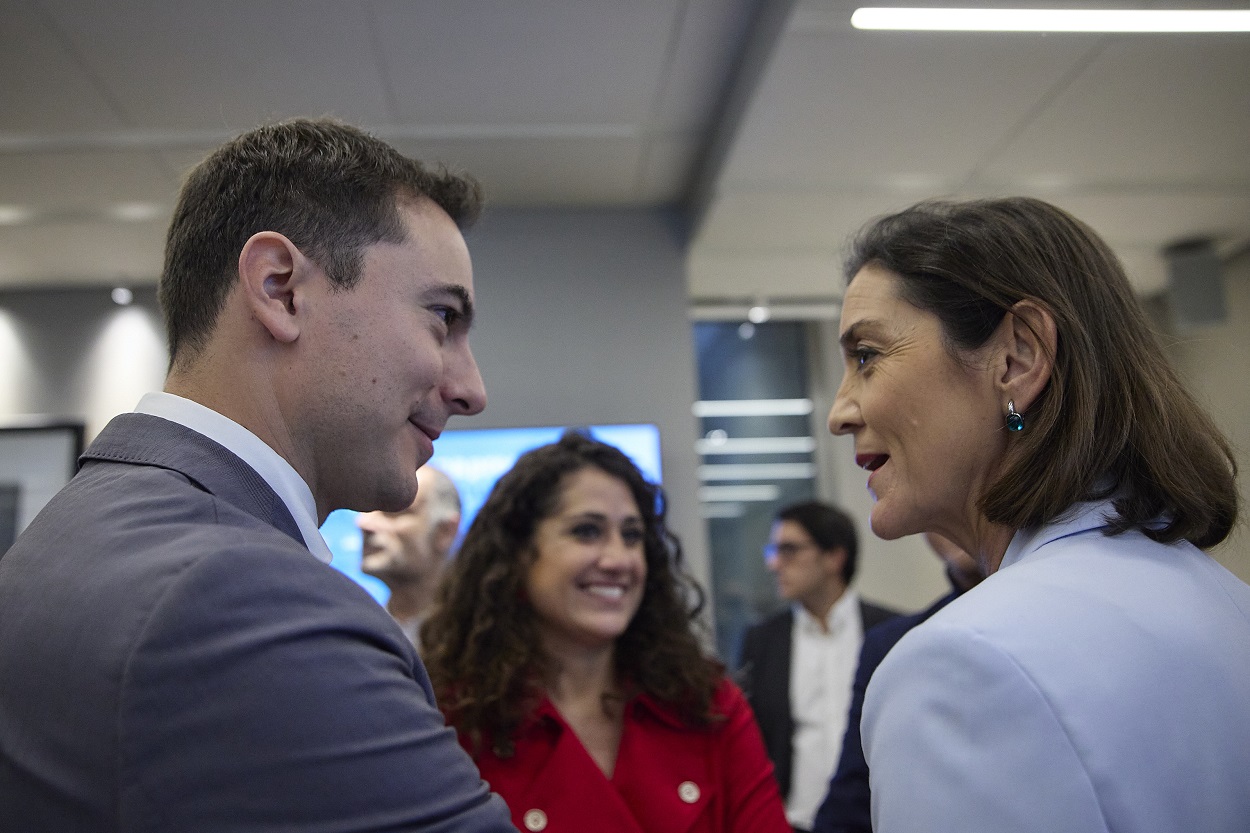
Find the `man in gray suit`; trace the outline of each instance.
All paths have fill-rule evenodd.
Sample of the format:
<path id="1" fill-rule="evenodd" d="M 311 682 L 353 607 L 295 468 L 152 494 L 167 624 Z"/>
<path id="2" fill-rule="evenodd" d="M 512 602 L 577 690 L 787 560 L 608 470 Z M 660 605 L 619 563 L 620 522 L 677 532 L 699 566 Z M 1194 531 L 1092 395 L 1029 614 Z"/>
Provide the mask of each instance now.
<path id="1" fill-rule="evenodd" d="M 479 211 L 479 190 L 471 180 L 426 169 L 378 140 L 337 122 L 300 120 L 257 129 L 224 145 L 191 173 L 173 215 L 160 289 L 172 358 L 164 393 L 146 395 L 135 412 L 115 418 L 84 453 L 80 471 L 0 560 L 0 827 L 15 830 L 136 831 L 512 831 L 503 802 L 488 791 L 435 706 L 426 671 L 397 625 L 365 592 L 332 568 L 317 526 L 335 508 L 400 510 L 414 501 L 417 471 L 450 415 L 481 412 L 486 392 L 467 341 L 473 302 L 471 264 L 461 231 Z"/>

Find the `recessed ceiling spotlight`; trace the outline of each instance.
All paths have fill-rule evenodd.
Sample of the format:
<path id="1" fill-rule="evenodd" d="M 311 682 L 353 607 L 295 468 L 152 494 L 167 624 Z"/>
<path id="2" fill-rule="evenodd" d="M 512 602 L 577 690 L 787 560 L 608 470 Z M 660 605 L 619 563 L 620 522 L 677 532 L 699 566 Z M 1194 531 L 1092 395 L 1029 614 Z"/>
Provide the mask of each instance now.
<path id="1" fill-rule="evenodd" d="M 19 206 L 7 205 L 0 205 L 0 225 L 15 225 L 28 221 L 32 216 L 32 211 Z"/>
<path id="2" fill-rule="evenodd" d="M 851 16 L 851 25 L 858 29 L 929 31 L 1095 32 L 1112 33 L 1159 33 L 1250 32 L 1250 10 L 1121 10 L 1099 9 L 984 9 L 962 8 L 896 8 L 866 7 L 857 9 Z"/>
<path id="3" fill-rule="evenodd" d="M 114 303 L 120 306 L 125 306 L 131 304 L 133 300 L 133 293 L 129 288 L 123 287 L 115 287 L 111 293 L 111 297 Z"/>
<path id="4" fill-rule="evenodd" d="M 147 202 L 130 202 L 116 204 L 109 209 L 109 215 L 116 219 L 129 222 L 141 222 L 155 219 L 161 215 L 162 210 L 159 205 Z"/>
<path id="5" fill-rule="evenodd" d="M 759 324 L 767 322 L 771 316 L 771 310 L 765 305 L 761 303 L 753 306 L 748 310 L 747 315 L 748 321 L 754 324 Z"/>

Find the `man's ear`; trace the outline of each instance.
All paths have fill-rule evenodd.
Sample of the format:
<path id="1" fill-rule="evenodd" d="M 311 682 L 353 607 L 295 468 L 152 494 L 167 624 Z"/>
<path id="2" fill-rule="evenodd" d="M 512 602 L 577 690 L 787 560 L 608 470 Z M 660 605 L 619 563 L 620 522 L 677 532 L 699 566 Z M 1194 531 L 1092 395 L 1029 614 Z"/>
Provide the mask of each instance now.
<path id="1" fill-rule="evenodd" d="M 844 575 L 847 556 L 847 551 L 845 547 L 840 546 L 830 550 L 822 550 L 821 552 L 832 572 L 840 578 Z"/>
<path id="2" fill-rule="evenodd" d="M 299 337 L 301 323 L 302 293 L 312 264 L 287 237 L 277 232 L 263 231 L 255 234 L 246 242 L 240 253 L 238 268 L 242 292 L 252 316 L 280 343 L 291 343 Z"/>
<path id="3" fill-rule="evenodd" d="M 459 529 L 460 515 L 453 515 L 445 518 L 438 522 L 434 532 L 433 543 L 437 552 L 449 553 Z"/>
<path id="4" fill-rule="evenodd" d="M 1003 389 L 1005 398 L 1014 403 L 1015 410 L 1022 412 L 1028 409 L 1046 387 L 1052 374 L 1057 343 L 1057 329 L 1053 316 L 1047 307 L 1031 299 L 1024 299 L 1012 306 L 1001 323 L 1003 365 L 999 382 Z"/>

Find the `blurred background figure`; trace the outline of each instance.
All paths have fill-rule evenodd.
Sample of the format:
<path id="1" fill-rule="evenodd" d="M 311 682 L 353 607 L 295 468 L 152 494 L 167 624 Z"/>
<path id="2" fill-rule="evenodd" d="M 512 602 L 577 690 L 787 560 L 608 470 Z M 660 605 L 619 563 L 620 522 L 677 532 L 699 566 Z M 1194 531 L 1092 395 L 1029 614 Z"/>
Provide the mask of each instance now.
<path id="1" fill-rule="evenodd" d="M 1204 552 L 1229 538 L 1239 511 L 1235 459 L 1227 439 L 1178 378 L 1112 250 L 1089 227 L 1052 205 L 1029 197 L 956 202 L 929 201 L 871 223 L 853 245 L 839 324 L 845 371 L 828 420 L 833 433 L 851 436 L 872 495 L 871 528 L 884 539 L 937 531 L 974 556 L 988 578 L 907 633 L 880 663 L 866 691 L 860 734 L 871 775 L 873 828 L 879 833 L 1102 833 L 1106 831 L 1246 833 L 1250 803 L 1250 588 Z"/>
<path id="2" fill-rule="evenodd" d="M 705 655 L 692 627 L 703 596 L 681 567 L 680 545 L 666 527 L 663 495 L 618 449 L 570 431 L 557 443 L 529 451 L 499 480 L 471 526 L 442 586 L 438 606 L 422 630 L 427 665 L 441 706 L 492 789 L 504 797 L 519 829 L 552 833 L 632 833 L 678 829 L 692 833 L 788 833 L 782 803 L 763 744 L 744 697 L 715 661 Z"/>
<path id="3" fill-rule="evenodd" d="M 760 727 L 785 801 L 788 819 L 796 830 L 809 830 L 839 758 L 851 696 L 851 687 L 865 631 L 896 615 L 895 611 L 862 601 L 850 585 L 857 569 L 858 539 L 852 518 L 836 507 L 815 500 L 786 507 L 776 515 L 765 552 L 766 562 L 776 579 L 779 596 L 791 605 L 748 630 L 744 637 L 739 676 Z"/>
<path id="4" fill-rule="evenodd" d="M 887 653 L 906 632 L 927 619 L 951 601 L 979 583 L 983 577 L 980 565 L 967 553 L 938 533 L 925 533 L 925 540 L 943 562 L 952 590 L 924 611 L 891 619 L 869 630 L 865 635 L 852 688 L 852 698 L 839 762 L 812 828 L 813 833 L 871 833 L 871 795 L 868 766 L 864 757 L 860 729 L 865 692 L 872 675 Z"/>
<path id="5" fill-rule="evenodd" d="M 447 475 L 427 464 L 416 471 L 418 490 L 415 500 L 407 509 L 397 512 L 374 511 L 360 514 L 356 521 L 362 533 L 361 571 L 382 580 L 390 590 L 387 609 L 413 643 L 420 649 L 419 628 L 431 609 L 438 586 L 452 553 L 461 518 L 461 501 L 455 485 Z"/>

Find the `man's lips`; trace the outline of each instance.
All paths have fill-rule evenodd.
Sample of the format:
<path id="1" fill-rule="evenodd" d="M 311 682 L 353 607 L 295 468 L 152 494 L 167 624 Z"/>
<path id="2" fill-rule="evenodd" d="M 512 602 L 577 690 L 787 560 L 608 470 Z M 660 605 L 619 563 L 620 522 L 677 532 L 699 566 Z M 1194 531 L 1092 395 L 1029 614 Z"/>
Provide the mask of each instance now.
<path id="1" fill-rule="evenodd" d="M 433 427 L 419 422 L 414 419 L 410 419 L 409 422 L 420 431 L 426 435 L 432 441 L 437 440 L 442 433 L 442 429 Z"/>
<path id="2" fill-rule="evenodd" d="M 856 465 L 870 472 L 874 471 L 881 467 L 889 459 L 889 455 L 885 454 L 857 454 L 855 458 Z"/>

